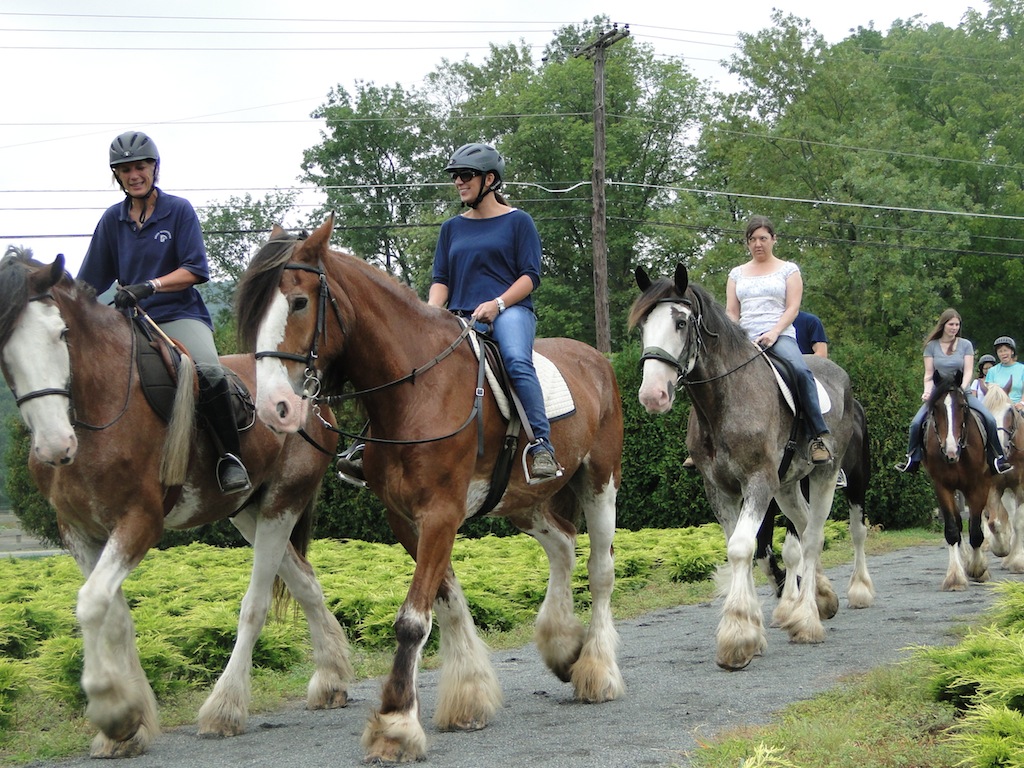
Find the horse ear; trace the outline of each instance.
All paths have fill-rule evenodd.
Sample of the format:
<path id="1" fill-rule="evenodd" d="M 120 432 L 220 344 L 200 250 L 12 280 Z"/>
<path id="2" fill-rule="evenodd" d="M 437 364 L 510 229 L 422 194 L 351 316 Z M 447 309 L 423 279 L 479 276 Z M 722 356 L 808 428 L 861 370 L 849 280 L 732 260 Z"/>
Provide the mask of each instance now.
<path id="1" fill-rule="evenodd" d="M 301 252 L 301 257 L 309 256 L 310 258 L 304 260 L 312 261 L 318 258 L 329 249 L 329 243 L 331 235 L 333 231 L 334 219 L 333 213 L 302 243 Z"/>
<path id="2" fill-rule="evenodd" d="M 1012 389 L 1013 383 L 1012 376 L 1002 388 L 1006 393 L 1009 397 L 1010 390 Z"/>
<path id="3" fill-rule="evenodd" d="M 648 275 L 642 266 L 638 266 L 635 271 L 635 278 L 638 286 L 642 292 L 646 291 L 651 285 L 651 281 Z"/>
<path id="4" fill-rule="evenodd" d="M 50 268 L 49 286 L 54 285 L 62 279 L 65 273 L 65 258 L 62 253 L 57 255 Z"/>
<path id="5" fill-rule="evenodd" d="M 272 227 L 270 235 L 270 239 L 275 239 L 283 237 L 287 235 L 287 232 L 283 228 L 276 224 L 275 223 Z"/>
<path id="6" fill-rule="evenodd" d="M 677 266 L 675 271 L 674 280 L 676 291 L 680 296 L 684 295 L 688 286 L 688 273 L 686 267 L 680 262 Z"/>

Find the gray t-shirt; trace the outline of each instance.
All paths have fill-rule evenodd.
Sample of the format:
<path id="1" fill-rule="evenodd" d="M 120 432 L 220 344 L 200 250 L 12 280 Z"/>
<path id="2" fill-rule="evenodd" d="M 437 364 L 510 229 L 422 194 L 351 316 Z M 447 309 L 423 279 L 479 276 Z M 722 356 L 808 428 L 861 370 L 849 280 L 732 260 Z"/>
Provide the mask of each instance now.
<path id="1" fill-rule="evenodd" d="M 969 366 L 965 366 L 965 357 L 974 355 L 974 349 L 971 341 L 963 338 L 957 338 L 952 353 L 947 355 L 939 339 L 928 342 L 924 350 L 924 357 L 932 357 L 934 369 L 945 376 L 952 376 L 958 371 L 969 370 Z"/>

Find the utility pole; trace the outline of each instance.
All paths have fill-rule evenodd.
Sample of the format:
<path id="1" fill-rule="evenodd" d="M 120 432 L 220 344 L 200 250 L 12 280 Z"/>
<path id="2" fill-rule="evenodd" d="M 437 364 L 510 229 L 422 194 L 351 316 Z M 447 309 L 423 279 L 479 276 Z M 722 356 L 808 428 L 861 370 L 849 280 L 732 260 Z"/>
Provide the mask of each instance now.
<path id="1" fill-rule="evenodd" d="M 630 35 L 628 23 L 621 30 L 614 23 L 612 29 L 604 33 L 595 41 L 576 50 L 575 55 L 593 58 L 595 75 L 594 92 L 594 149 L 592 183 L 593 204 L 592 229 L 596 339 L 598 352 L 609 353 L 611 349 L 607 264 L 607 244 L 605 178 L 606 143 L 605 122 L 605 49 Z"/>

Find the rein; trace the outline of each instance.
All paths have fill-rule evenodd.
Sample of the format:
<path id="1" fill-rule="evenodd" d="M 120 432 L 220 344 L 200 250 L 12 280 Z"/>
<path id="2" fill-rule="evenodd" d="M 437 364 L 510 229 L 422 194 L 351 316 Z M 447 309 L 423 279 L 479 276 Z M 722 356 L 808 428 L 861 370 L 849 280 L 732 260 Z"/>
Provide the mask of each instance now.
<path id="1" fill-rule="evenodd" d="M 437 365 L 454 352 L 469 336 L 473 327 L 467 323 L 457 338 L 444 350 L 427 363 L 412 370 L 409 374 L 381 385 L 353 392 L 327 396 L 320 396 L 322 375 L 316 366 L 319 359 L 319 345 L 321 338 L 326 342 L 326 309 L 329 302 L 343 334 L 345 326 L 337 302 L 331 294 L 321 261 L 316 267 L 293 262 L 284 265 L 283 269 L 299 270 L 318 275 L 318 289 L 317 316 L 315 330 L 306 355 L 274 351 L 260 351 L 255 353 L 255 359 L 272 358 L 306 363 L 302 393 L 303 399 L 313 400 L 312 411 L 326 429 L 344 437 L 373 443 L 393 445 L 414 445 L 436 442 L 451 438 L 465 430 L 475 419 L 482 418 L 483 381 L 485 361 L 481 354 L 477 386 L 474 393 L 474 404 L 465 422 L 452 432 L 441 436 L 412 440 L 376 438 L 343 430 L 324 419 L 320 411 L 320 402 L 326 402 L 329 406 L 380 392 L 407 382 L 414 382 L 416 378 Z M 300 435 L 322 452 L 329 453 L 304 432 L 300 429 Z"/>
<path id="2" fill-rule="evenodd" d="M 757 354 L 721 374 L 703 379 L 692 380 L 687 377 L 697 359 L 699 350 L 706 347 L 701 331 L 702 328 L 710 334 L 715 335 L 705 326 L 698 302 L 696 314 L 691 311 L 687 319 L 687 329 L 691 329 L 696 340 L 696 350 L 690 354 L 690 343 L 686 344 L 678 357 L 672 355 L 661 347 L 645 347 L 640 358 L 640 366 L 648 359 L 661 361 L 678 371 L 677 383 L 681 381 L 687 388 L 715 382 L 727 377 L 754 361 L 765 356 L 767 352 L 767 348 L 761 348 Z M 683 303 L 689 307 L 692 303 L 689 299 L 660 299 L 657 304 L 674 304 Z"/>

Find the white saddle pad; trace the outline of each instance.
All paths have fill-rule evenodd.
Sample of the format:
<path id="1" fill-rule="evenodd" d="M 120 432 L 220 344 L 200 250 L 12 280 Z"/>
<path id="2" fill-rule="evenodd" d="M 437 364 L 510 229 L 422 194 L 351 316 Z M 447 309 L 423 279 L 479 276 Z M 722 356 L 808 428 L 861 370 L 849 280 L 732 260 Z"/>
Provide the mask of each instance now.
<path id="1" fill-rule="evenodd" d="M 561 373 L 551 360 L 534 351 L 533 361 L 543 393 L 546 413 L 549 420 L 553 420 L 571 415 L 576 410 L 572 394 Z M 485 367 L 485 374 L 492 393 L 500 411 L 506 420 L 511 419 L 511 404 L 501 387 L 489 363 Z M 471 343 L 478 360 L 480 353 L 480 345 L 475 331 L 469 335 Z"/>
<path id="2" fill-rule="evenodd" d="M 780 389 L 791 411 L 795 414 L 796 408 L 793 393 L 777 367 L 771 357 L 766 355 L 766 360 L 768 361 L 775 376 Z M 815 383 L 822 416 L 831 410 L 831 400 L 828 393 L 819 380 L 815 377 Z"/>

